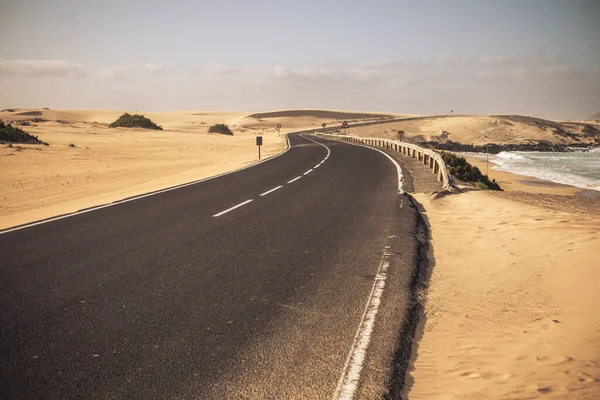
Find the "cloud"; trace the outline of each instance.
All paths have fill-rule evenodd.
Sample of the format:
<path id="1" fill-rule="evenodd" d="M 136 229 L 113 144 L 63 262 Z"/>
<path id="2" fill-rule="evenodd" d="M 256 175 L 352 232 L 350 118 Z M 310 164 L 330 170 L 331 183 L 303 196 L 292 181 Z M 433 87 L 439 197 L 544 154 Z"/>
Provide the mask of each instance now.
<path id="1" fill-rule="evenodd" d="M 295 85 L 347 86 L 367 84 L 372 85 L 386 85 L 396 88 L 402 88 L 421 82 L 420 84 L 441 83 L 455 79 L 471 80 L 475 79 L 486 80 L 502 78 L 517 78 L 537 73 L 549 74 L 549 71 L 559 71 L 565 68 L 563 58 L 539 54 L 516 57 L 492 56 L 469 57 L 459 56 L 443 57 L 427 60 L 414 60 L 394 59 L 370 60 L 352 63 L 331 63 L 317 67 L 256 66 L 250 67 L 240 67 L 224 65 L 210 65 L 189 71 L 190 75 L 201 82 L 209 82 L 259 85 L 264 84 Z"/>
<path id="2" fill-rule="evenodd" d="M 124 79 L 129 77 L 135 74 L 139 67 L 132 65 L 129 66 L 115 67 L 104 69 L 99 72 L 100 77 L 112 79 Z"/>
<path id="3" fill-rule="evenodd" d="M 538 54 L 521 57 L 486 56 L 474 60 L 479 64 L 491 66 L 507 66 L 530 65 L 554 65 L 562 63 L 567 60 L 561 57 Z"/>
<path id="4" fill-rule="evenodd" d="M 149 64 L 145 64 L 143 68 L 144 68 L 145 71 L 151 73 L 162 73 L 165 71 L 165 67 L 163 65 L 152 63 L 147 63 Z"/>
<path id="5" fill-rule="evenodd" d="M 165 70 L 164 66 L 154 63 L 149 63 L 142 66 L 135 65 L 131 65 L 116 67 L 107 68 L 99 71 L 99 76 L 103 78 L 114 79 L 125 79 L 141 73 L 147 73 L 156 74 L 163 73 Z"/>
<path id="6" fill-rule="evenodd" d="M 600 69 L 586 69 L 562 66 L 534 67 L 518 66 L 520 67 L 515 67 L 493 71 L 487 70 L 481 71 L 477 73 L 477 78 L 486 80 L 509 79 L 519 79 L 541 77 L 569 77 L 579 79 L 588 77 L 595 78 L 600 76 Z"/>
<path id="7" fill-rule="evenodd" d="M 39 77 L 48 76 L 71 78 L 85 77 L 86 73 L 82 65 L 62 60 L 39 60 L 35 59 L 31 60 L 15 59 L 17 60 L 0 60 L 0 75 L 22 75 Z"/>
<path id="8" fill-rule="evenodd" d="M 308 84 L 326 86 L 364 84 L 376 84 L 395 77 L 394 84 L 398 85 L 402 81 L 406 80 L 405 76 L 389 68 L 378 68 L 370 66 L 351 65 L 344 67 L 339 66 L 333 67 L 296 67 L 276 66 L 254 67 L 237 67 L 222 65 L 210 65 L 189 71 L 190 76 L 202 81 L 209 81 L 260 84 L 270 83 L 275 84 L 301 85 Z"/>

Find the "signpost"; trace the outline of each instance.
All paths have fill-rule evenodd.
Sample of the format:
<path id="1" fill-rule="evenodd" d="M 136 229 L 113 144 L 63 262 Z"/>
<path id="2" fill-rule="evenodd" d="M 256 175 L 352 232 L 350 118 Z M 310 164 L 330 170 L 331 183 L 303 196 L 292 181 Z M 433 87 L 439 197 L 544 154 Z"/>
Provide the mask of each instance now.
<path id="1" fill-rule="evenodd" d="M 280 137 L 280 134 L 281 124 L 277 124 L 278 137 L 279 135 Z"/>
<path id="2" fill-rule="evenodd" d="M 256 139 L 256 144 L 258 147 L 258 158 L 260 161 L 261 157 L 261 145 L 263 144 L 262 137 L 263 136 L 257 136 Z"/>
<path id="3" fill-rule="evenodd" d="M 344 121 L 341 127 L 344 128 L 344 134 L 346 134 L 346 129 L 350 127 L 349 126 L 347 122 L 348 121 Z"/>
<path id="4" fill-rule="evenodd" d="M 323 133 L 325 133 L 325 131 L 326 123 L 322 123 Z"/>

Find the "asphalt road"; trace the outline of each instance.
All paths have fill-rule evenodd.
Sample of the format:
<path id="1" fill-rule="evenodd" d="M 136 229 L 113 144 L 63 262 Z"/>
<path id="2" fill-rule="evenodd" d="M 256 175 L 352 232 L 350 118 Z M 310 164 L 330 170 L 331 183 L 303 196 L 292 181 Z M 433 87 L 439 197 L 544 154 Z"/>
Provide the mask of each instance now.
<path id="1" fill-rule="evenodd" d="M 228 398 L 285 399 L 377 398 L 385 394 L 396 377 L 392 376 L 402 337 L 415 263 L 415 213 L 406 197 L 398 193 L 397 169 L 387 157 L 372 149 L 292 134 L 288 152 L 262 164 L 211 180 L 70 217 L 0 234 L 0 397 L 4 399 L 223 399 Z"/>

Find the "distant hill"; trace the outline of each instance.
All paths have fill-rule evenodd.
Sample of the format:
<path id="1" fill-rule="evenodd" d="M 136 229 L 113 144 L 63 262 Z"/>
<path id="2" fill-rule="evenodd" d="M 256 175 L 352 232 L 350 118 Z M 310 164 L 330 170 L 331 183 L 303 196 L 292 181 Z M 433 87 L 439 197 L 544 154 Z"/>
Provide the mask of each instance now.
<path id="1" fill-rule="evenodd" d="M 592 117 L 587 118 L 587 120 L 600 120 L 600 112 L 598 112 L 591 116 Z"/>

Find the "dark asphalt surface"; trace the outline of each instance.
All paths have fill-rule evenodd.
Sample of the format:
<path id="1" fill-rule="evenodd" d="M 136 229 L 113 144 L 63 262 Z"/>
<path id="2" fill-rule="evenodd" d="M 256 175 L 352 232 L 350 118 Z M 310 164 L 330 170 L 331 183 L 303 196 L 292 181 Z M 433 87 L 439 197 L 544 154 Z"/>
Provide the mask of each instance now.
<path id="1" fill-rule="evenodd" d="M 386 157 L 372 149 L 316 138 L 331 149 L 331 155 L 320 167 L 302 176 L 326 157 L 327 148 L 292 133 L 290 150 L 281 156 L 257 166 L 194 185 L 0 235 L 0 398 L 5 399 L 183 399 L 266 398 L 331 399 L 341 376 L 384 251 L 391 255 L 387 281 L 356 398 L 377 398 L 385 393 L 406 309 L 415 252 L 415 212 L 403 195 L 398 195 L 396 169 Z M 252 202 L 216 218 L 212 216 L 251 198 Z M 280 185 L 284 186 L 266 196 L 258 195 Z M 292 183 L 285 183 L 298 176 L 303 177 Z"/>

